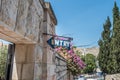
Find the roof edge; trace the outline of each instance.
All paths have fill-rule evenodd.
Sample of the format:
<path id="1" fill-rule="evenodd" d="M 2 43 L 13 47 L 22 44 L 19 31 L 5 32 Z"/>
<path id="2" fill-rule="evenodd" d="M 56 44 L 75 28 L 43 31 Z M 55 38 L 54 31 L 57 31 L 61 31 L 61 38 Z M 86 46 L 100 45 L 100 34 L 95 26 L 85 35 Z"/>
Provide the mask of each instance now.
<path id="1" fill-rule="evenodd" d="M 55 14 L 50 3 L 51 2 L 45 2 L 45 6 L 49 13 L 51 18 L 53 18 L 53 22 L 54 22 L 56 26 L 57 24 L 57 19 Z"/>

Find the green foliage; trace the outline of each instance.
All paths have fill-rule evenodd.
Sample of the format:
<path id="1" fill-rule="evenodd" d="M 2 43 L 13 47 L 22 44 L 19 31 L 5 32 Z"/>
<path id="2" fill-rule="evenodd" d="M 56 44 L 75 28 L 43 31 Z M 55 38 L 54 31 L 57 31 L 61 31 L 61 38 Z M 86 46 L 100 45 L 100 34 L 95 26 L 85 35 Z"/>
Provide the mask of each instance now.
<path id="1" fill-rule="evenodd" d="M 68 69 L 72 74 L 73 75 L 75 76 L 81 74 L 81 70 L 76 64 L 76 63 L 71 60 L 72 61 L 68 60 L 67 61 L 67 67 Z"/>
<path id="2" fill-rule="evenodd" d="M 98 43 L 100 47 L 99 52 L 98 58 L 100 67 L 103 72 L 110 74 L 116 73 L 120 73 L 120 20 L 119 9 L 115 1 L 113 9 L 113 24 L 112 33 L 110 33 L 110 29 L 111 25 L 109 18 L 107 18 L 106 23 L 102 26 L 104 27 L 104 31 L 102 33 L 102 37 L 99 41 Z"/>
<path id="3" fill-rule="evenodd" d="M 67 67 L 68 69 L 72 74 L 73 75 L 75 76 L 81 74 L 82 72 L 81 73 L 82 69 L 80 68 L 79 68 L 73 60 L 74 59 L 70 59 L 68 60 L 67 61 Z M 80 57 L 80 59 L 82 55 L 81 54 L 78 49 L 77 51 L 75 46 L 74 48 L 73 46 L 73 49 L 76 55 Z"/>
<path id="4" fill-rule="evenodd" d="M 96 67 L 96 62 L 95 64 L 96 57 L 92 54 L 87 54 L 85 57 L 85 62 L 86 66 L 84 70 L 83 69 L 83 73 L 93 73 L 93 72 Z"/>
<path id="5" fill-rule="evenodd" d="M 6 66 L 7 54 L 7 49 L 8 51 L 7 46 L 3 45 L 5 46 L 0 46 L 0 77 L 3 78 L 5 77 Z"/>
<path id="6" fill-rule="evenodd" d="M 119 20 L 119 9 L 116 3 L 117 2 L 114 2 L 113 13 L 113 24 L 114 26 L 115 22 Z"/>
<path id="7" fill-rule="evenodd" d="M 76 55 L 80 57 L 82 61 L 84 61 L 86 65 L 84 69 L 82 69 L 76 68 L 76 69 L 72 67 L 72 70 L 73 74 L 77 74 L 86 73 L 92 73 L 96 67 L 96 65 L 95 61 L 96 57 L 92 54 L 88 54 L 84 56 L 84 54 L 83 56 L 79 50 L 76 50 L 76 48 L 74 48 Z M 75 66 L 73 63 L 73 62 L 71 63 Z"/>
<path id="8" fill-rule="evenodd" d="M 108 73 L 114 73 L 114 72 L 116 69 L 116 64 L 115 55 L 111 53 L 110 49 L 111 51 L 111 47 L 109 46 L 111 46 L 110 41 L 111 43 L 111 32 L 110 34 L 111 30 L 110 32 L 111 24 L 109 17 L 108 17 L 104 25 L 103 26 L 104 29 L 102 33 L 102 37 L 99 41 L 98 43 L 100 47 L 100 51 L 98 57 L 100 67 L 103 72 Z"/>
<path id="9" fill-rule="evenodd" d="M 119 8 L 118 9 L 116 2 L 113 9 L 113 21 L 114 19 L 113 24 L 113 32 L 111 44 L 111 52 L 113 55 L 114 53 L 116 57 L 115 57 L 117 62 L 116 65 L 116 71 L 114 72 L 120 73 L 120 21 Z"/>
<path id="10" fill-rule="evenodd" d="M 69 50 L 64 49 L 66 48 L 59 47 L 57 49 L 56 47 L 56 52 L 62 56 L 62 57 L 66 59 L 67 66 L 67 70 L 71 72 L 72 74 L 72 75 L 76 76 L 82 73 L 81 72 L 81 71 L 85 66 L 84 62 L 80 59 L 80 55 L 81 55 L 79 51 L 75 49 L 77 48 L 75 47 L 73 47 Z"/>

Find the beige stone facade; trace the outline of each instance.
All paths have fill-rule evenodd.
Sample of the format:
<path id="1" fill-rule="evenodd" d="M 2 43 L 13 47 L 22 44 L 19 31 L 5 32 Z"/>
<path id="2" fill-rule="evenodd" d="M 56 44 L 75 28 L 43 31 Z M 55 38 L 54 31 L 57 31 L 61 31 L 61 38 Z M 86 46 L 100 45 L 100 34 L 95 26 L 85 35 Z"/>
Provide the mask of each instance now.
<path id="1" fill-rule="evenodd" d="M 62 55 L 56 54 L 56 60 L 55 58 L 56 62 L 55 60 L 56 64 L 56 68 L 55 73 L 56 71 L 56 77 L 57 79 L 55 80 L 63 80 L 67 79 L 67 78 L 69 74 L 67 74 L 67 67 L 66 60 L 62 57 L 60 56 Z"/>
<path id="2" fill-rule="evenodd" d="M 120 73 L 116 74 L 110 74 L 112 75 L 108 74 L 106 75 L 105 80 L 120 80 Z"/>
<path id="3" fill-rule="evenodd" d="M 55 67 L 55 62 L 54 64 L 52 60 L 53 58 L 53 50 L 48 46 L 46 42 L 49 38 L 50 36 L 45 35 L 42 33 L 46 33 L 55 34 L 55 26 L 57 23 L 56 17 L 55 16 L 52 10 L 50 3 L 46 3 L 42 0 L 0 0 L 0 38 L 11 42 L 15 43 L 15 51 L 13 65 L 12 75 L 11 79 L 14 80 L 56 80 Z"/>
<path id="4" fill-rule="evenodd" d="M 46 41 L 52 36 L 48 35 L 46 35 L 42 33 L 55 34 L 55 25 L 57 24 L 57 20 L 50 4 L 51 3 L 46 2 L 43 0 L 0 0 L 0 39 L 3 39 L 11 42 L 15 44 L 15 52 L 12 54 L 14 54 L 13 63 L 12 61 L 13 66 L 11 70 L 12 71 L 12 75 L 10 78 L 10 80 L 71 80 L 71 75 L 68 75 L 66 64 L 66 62 L 61 62 L 59 63 L 65 66 L 61 67 L 57 66 L 58 61 L 56 64 L 56 54 L 52 48 L 48 45 Z M 56 71 L 56 70 L 60 71 L 62 71 L 59 76 Z"/>

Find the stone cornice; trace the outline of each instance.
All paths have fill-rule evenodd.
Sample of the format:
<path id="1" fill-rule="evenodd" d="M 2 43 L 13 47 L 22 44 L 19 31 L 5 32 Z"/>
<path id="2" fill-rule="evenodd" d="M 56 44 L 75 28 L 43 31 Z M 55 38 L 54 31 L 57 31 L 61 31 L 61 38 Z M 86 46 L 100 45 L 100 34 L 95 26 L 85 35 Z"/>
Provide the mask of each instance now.
<path id="1" fill-rule="evenodd" d="M 55 25 L 57 25 L 57 20 L 54 12 L 50 3 L 51 2 L 45 2 L 45 7 L 48 11 L 48 13 L 49 13 L 51 18 L 52 18 Z"/>

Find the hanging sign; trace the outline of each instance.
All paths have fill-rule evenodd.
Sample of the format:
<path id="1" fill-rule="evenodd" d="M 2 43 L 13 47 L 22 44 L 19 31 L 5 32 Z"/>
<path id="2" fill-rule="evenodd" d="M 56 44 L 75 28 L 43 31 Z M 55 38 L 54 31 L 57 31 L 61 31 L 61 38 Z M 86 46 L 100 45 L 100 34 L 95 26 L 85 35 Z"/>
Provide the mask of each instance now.
<path id="1" fill-rule="evenodd" d="M 67 49 L 70 49 L 71 39 L 72 38 L 62 37 L 51 37 L 47 42 L 52 48 L 59 47 L 63 47 Z"/>

